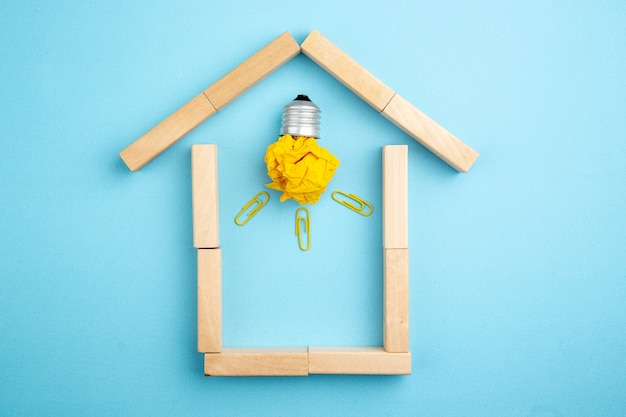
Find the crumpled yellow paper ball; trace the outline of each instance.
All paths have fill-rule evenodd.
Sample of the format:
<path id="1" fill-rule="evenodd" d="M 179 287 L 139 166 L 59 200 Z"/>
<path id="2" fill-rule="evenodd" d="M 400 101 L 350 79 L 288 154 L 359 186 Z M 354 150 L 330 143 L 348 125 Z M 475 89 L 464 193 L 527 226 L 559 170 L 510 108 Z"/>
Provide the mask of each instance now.
<path id="1" fill-rule="evenodd" d="M 299 136 L 295 138 L 287 134 L 280 137 L 277 142 L 270 145 L 267 149 L 265 157 L 269 176 L 273 182 L 265 185 L 269 188 L 284 191 L 279 200 L 283 202 L 291 198 L 302 204 L 313 204 L 317 202 L 340 164 L 339 160 L 326 149 L 319 146 L 315 138 Z"/>

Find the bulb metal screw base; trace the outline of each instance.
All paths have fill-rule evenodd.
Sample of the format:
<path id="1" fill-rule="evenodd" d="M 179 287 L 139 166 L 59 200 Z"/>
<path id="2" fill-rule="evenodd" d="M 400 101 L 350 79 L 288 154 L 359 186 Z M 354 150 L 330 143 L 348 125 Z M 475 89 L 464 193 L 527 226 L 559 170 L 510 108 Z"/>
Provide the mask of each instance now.
<path id="1" fill-rule="evenodd" d="M 320 124 L 321 112 L 319 108 L 310 100 L 308 96 L 300 94 L 293 101 L 284 107 L 281 131 L 279 135 L 289 134 L 293 136 L 298 136 L 313 137 L 319 140 L 320 134 Z"/>

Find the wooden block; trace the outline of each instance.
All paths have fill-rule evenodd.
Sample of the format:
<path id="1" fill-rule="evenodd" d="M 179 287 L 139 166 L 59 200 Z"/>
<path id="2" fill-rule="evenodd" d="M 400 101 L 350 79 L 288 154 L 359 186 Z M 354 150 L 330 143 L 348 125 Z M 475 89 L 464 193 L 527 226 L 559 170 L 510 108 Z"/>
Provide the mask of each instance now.
<path id="1" fill-rule="evenodd" d="M 218 188 L 218 170 L 217 145 L 213 144 L 204 144 L 200 145 L 193 145 L 191 149 L 192 159 L 192 198 L 193 220 L 193 233 L 194 247 L 199 248 L 217 248 L 219 245 L 219 211 Z"/>
<path id="2" fill-rule="evenodd" d="M 410 136 L 435 154 L 451 166 L 460 172 L 467 172 L 478 157 L 479 154 L 419 110 L 405 99 L 396 94 L 382 112 L 384 116 Z"/>
<path id="3" fill-rule="evenodd" d="M 383 193 L 383 248 L 408 248 L 408 145 L 390 145 L 383 147 L 383 185 L 382 189 Z"/>
<path id="4" fill-rule="evenodd" d="M 309 374 L 360 374 L 383 375 L 407 375 L 411 374 L 411 355 L 409 352 L 405 353 L 388 353 L 381 347 L 309 347 Z"/>
<path id="5" fill-rule="evenodd" d="M 323 68 L 356 94 L 379 112 L 383 110 L 390 101 L 394 95 L 394 91 L 384 84 L 354 60 L 318 32 L 315 30 L 310 33 L 301 46 L 303 53 Z"/>
<path id="6" fill-rule="evenodd" d="M 301 52 L 298 44 L 289 33 L 285 32 L 267 45 L 235 69 L 219 80 L 134 142 L 121 152 L 120 156 L 132 172 L 141 168 L 165 150 L 206 119 L 214 114 L 250 87 Z"/>
<path id="7" fill-rule="evenodd" d="M 215 249 L 199 249 L 197 255 L 197 276 L 198 340 L 198 352 L 222 352 L 222 252 L 220 248 Z"/>
<path id="8" fill-rule="evenodd" d="M 388 352 L 409 352 L 409 249 L 384 249 L 384 290 L 383 329 L 384 349 Z"/>
<path id="9" fill-rule="evenodd" d="M 126 148 L 119 155 L 131 171 L 138 170 L 164 151 L 203 121 L 216 113 L 216 110 L 203 93 L 201 93 L 161 122 Z"/>
<path id="10" fill-rule="evenodd" d="M 308 376 L 308 348 L 302 348 L 224 348 L 221 353 L 205 353 L 204 368 L 205 376 Z"/>
<path id="11" fill-rule="evenodd" d="M 211 86 L 207 88 L 204 92 L 216 109 L 220 110 L 229 103 L 255 84 L 300 53 L 300 46 L 288 32 L 285 32 L 260 50 Z"/>

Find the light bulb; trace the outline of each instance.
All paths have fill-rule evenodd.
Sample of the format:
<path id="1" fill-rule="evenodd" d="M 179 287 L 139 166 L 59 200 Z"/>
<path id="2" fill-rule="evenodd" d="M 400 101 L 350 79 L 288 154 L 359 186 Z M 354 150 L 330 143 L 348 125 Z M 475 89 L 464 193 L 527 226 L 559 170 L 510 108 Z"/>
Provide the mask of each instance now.
<path id="1" fill-rule="evenodd" d="M 301 204 L 315 204 L 325 190 L 340 163 L 338 159 L 326 149 L 319 146 L 317 142 L 320 130 L 320 109 L 305 95 L 300 94 L 293 101 L 284 107 L 282 125 L 279 139 L 267 148 L 265 159 L 268 171 L 268 175 L 272 180 L 266 187 L 284 192 L 280 198 L 281 202 L 291 198 Z"/>

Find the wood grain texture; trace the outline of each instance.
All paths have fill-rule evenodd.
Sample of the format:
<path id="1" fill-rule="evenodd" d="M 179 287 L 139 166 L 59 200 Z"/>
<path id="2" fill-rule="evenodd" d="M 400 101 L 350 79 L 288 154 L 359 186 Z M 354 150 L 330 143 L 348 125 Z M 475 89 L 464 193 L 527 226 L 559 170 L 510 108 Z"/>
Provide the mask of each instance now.
<path id="1" fill-rule="evenodd" d="M 406 375 L 411 374 L 411 355 L 409 352 L 403 353 L 388 353 L 381 347 L 309 347 L 309 374 L 359 374 L 382 375 Z"/>
<path id="2" fill-rule="evenodd" d="M 332 75 L 366 102 L 380 112 L 385 108 L 394 95 L 394 91 L 384 84 L 358 63 L 317 31 L 313 30 L 301 45 L 302 52 Z"/>
<path id="3" fill-rule="evenodd" d="M 461 172 L 467 172 L 479 156 L 479 154 L 461 141 L 429 117 L 415 107 L 405 99 L 396 94 L 382 112 L 384 116 L 410 136 L 458 171 Z"/>
<path id="4" fill-rule="evenodd" d="M 204 368 L 205 376 L 308 376 L 308 348 L 302 348 L 223 348 L 222 353 L 205 353 Z"/>
<path id="5" fill-rule="evenodd" d="M 287 31 L 275 39 L 211 86 L 204 90 L 205 94 L 218 111 L 220 110 L 248 89 L 300 53 L 300 46 Z"/>
<path id="6" fill-rule="evenodd" d="M 131 171 L 137 171 L 148 163 L 180 139 L 187 133 L 209 117 L 216 113 L 216 110 L 202 92 L 176 111 L 153 128 L 130 145 L 121 152 L 120 156 Z"/>
<path id="7" fill-rule="evenodd" d="M 209 352 L 213 353 L 222 351 L 222 252 L 220 248 L 214 249 L 198 249 L 197 258 L 197 304 L 198 312 L 197 322 L 198 352 Z"/>
<path id="8" fill-rule="evenodd" d="M 382 189 L 383 195 L 383 248 L 408 248 L 408 145 L 389 145 L 383 147 L 383 185 Z"/>
<path id="9" fill-rule="evenodd" d="M 191 147 L 192 181 L 193 238 L 194 248 L 217 248 L 219 245 L 219 216 L 218 183 L 218 158 L 217 154 L 218 150 L 217 145 L 213 144 L 198 144 Z"/>
<path id="10" fill-rule="evenodd" d="M 384 347 L 385 351 L 397 353 L 404 352 L 409 352 L 409 346 L 410 342 L 409 335 L 409 249 L 384 249 L 384 286 L 383 333 Z"/>

